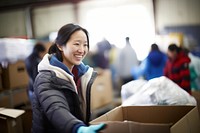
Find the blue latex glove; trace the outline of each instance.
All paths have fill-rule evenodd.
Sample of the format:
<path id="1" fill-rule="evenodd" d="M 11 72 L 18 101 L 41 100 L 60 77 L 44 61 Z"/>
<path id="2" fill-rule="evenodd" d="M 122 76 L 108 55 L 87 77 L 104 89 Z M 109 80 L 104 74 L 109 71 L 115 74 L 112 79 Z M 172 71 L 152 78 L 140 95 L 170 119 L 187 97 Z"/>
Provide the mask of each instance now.
<path id="1" fill-rule="evenodd" d="M 92 125 L 88 127 L 84 126 L 80 126 L 78 129 L 77 133 L 97 133 L 105 127 L 105 124 L 101 123 L 103 124 L 93 125 Z"/>

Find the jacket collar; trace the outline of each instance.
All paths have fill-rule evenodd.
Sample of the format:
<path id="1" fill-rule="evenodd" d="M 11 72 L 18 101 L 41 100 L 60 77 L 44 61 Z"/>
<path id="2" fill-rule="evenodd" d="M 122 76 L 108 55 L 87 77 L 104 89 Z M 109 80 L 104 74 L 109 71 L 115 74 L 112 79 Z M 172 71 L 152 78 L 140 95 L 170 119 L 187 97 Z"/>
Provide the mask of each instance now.
<path id="1" fill-rule="evenodd" d="M 73 76 L 71 75 L 61 68 L 56 66 L 54 66 L 50 64 L 50 60 L 52 56 L 53 55 L 47 54 L 43 57 L 43 58 L 41 62 L 40 62 L 38 66 L 38 70 L 39 72 L 45 70 L 49 70 L 55 72 L 56 76 L 57 77 L 71 82 L 76 89 L 76 85 L 74 81 Z"/>
<path id="2" fill-rule="evenodd" d="M 61 62 L 56 58 L 57 57 L 53 55 L 50 59 L 50 64 L 54 66 L 58 67 L 62 69 L 69 74 L 73 76 L 73 74 L 69 71 L 68 67 Z"/>
<path id="3" fill-rule="evenodd" d="M 71 82 L 75 88 L 77 88 L 74 80 L 74 77 L 63 69 L 57 66 L 52 65 L 51 66 L 50 61 L 53 55 L 47 54 L 43 57 L 43 58 L 41 62 L 40 62 L 38 66 L 38 70 L 39 72 L 43 70 L 47 70 L 54 71 L 56 75 L 56 77 L 59 77 L 60 78 Z M 78 70 L 78 76 L 84 81 L 81 83 L 86 84 L 89 82 L 89 78 L 90 79 L 93 72 L 93 68 L 92 68 L 88 66 L 85 66 L 82 62 L 80 65 L 76 66 L 75 66 Z M 77 93 L 77 90 L 76 91 Z"/>
<path id="4" fill-rule="evenodd" d="M 62 69 L 69 74 L 74 77 L 74 74 L 69 71 L 68 67 L 61 62 L 55 57 L 57 56 L 52 55 L 52 57 L 50 59 L 50 64 L 54 66 L 58 67 Z M 87 66 L 82 63 L 79 65 L 75 65 L 73 69 L 77 69 L 78 71 L 78 77 L 80 77 L 86 73 L 88 71 L 89 67 L 90 66 Z"/>

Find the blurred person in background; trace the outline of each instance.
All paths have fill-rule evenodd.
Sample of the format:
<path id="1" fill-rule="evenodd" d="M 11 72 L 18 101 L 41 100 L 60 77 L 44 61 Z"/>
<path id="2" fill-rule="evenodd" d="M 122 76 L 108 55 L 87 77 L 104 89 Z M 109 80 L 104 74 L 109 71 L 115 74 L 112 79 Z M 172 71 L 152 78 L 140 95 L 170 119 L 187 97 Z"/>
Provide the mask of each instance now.
<path id="1" fill-rule="evenodd" d="M 107 39 L 103 38 L 103 40 L 97 43 L 97 50 L 95 54 L 94 54 L 92 58 L 96 68 L 97 67 L 104 69 L 108 69 L 109 67 L 109 55 L 108 55 L 111 48 L 111 45 Z"/>
<path id="2" fill-rule="evenodd" d="M 193 76 L 192 74 L 193 77 L 191 86 L 192 88 L 190 89 L 195 90 L 196 90 L 200 91 L 200 58 L 199 57 L 194 55 L 193 55 L 190 51 L 188 55 L 191 60 L 190 67 L 192 70 L 193 68 Z"/>
<path id="3" fill-rule="evenodd" d="M 29 81 L 28 90 L 28 94 L 30 102 L 32 101 L 33 89 L 33 84 L 38 73 L 38 65 L 42 59 L 46 52 L 46 50 L 44 44 L 40 42 L 36 43 L 33 49 L 33 52 L 26 58 L 25 63 L 28 75 L 29 75 Z"/>
<path id="4" fill-rule="evenodd" d="M 160 50 L 157 44 L 152 44 L 151 47 L 151 49 L 146 59 L 143 61 L 142 62 L 139 67 L 133 68 L 132 71 L 133 77 L 137 79 L 141 76 L 142 76 L 147 80 L 148 80 L 159 77 L 164 75 L 164 68 L 166 64 L 167 58 L 167 56 L 162 52 Z"/>
<path id="5" fill-rule="evenodd" d="M 125 38 L 126 42 L 126 46 L 120 51 L 120 54 L 118 60 L 118 65 L 117 72 L 118 72 L 120 77 L 122 81 L 122 84 L 124 84 L 130 81 L 134 80 L 131 74 L 131 69 L 134 67 L 138 66 L 138 62 L 139 64 L 135 50 L 133 49 L 130 43 L 129 37 L 127 37 Z"/>
<path id="6" fill-rule="evenodd" d="M 78 25 L 72 24 L 67 24 L 60 28 L 54 44 L 49 48 L 49 52 L 44 57 L 38 66 L 39 73 L 36 78 L 34 84 L 34 93 L 32 106 L 33 110 L 33 121 L 32 132 L 35 133 L 96 133 L 106 126 L 105 124 L 93 125 L 89 126 L 90 114 L 90 95 L 91 87 L 97 74 L 93 70 L 93 68 L 83 64 L 82 61 L 88 52 L 89 50 L 89 41 L 88 34 L 87 30 L 83 28 Z"/>
<path id="7" fill-rule="evenodd" d="M 186 52 L 185 52 L 179 47 L 175 44 L 170 44 L 168 47 L 168 53 L 167 51 L 168 56 L 168 60 L 165 67 L 164 71 L 164 75 L 173 81 L 177 84 L 183 89 L 189 93 L 191 94 L 190 79 L 190 71 L 189 69 L 190 59 L 187 54 Z"/>
<path id="8" fill-rule="evenodd" d="M 189 49 L 184 49 L 184 50 L 188 55 L 191 60 L 191 61 L 189 65 L 190 72 L 191 90 L 196 91 L 196 90 L 200 90 L 200 59 L 199 57 L 192 54 Z"/>
<path id="9" fill-rule="evenodd" d="M 115 96 L 119 97 L 117 96 L 120 96 L 120 92 L 121 88 L 118 81 L 119 81 L 119 75 L 117 73 L 117 59 L 119 55 L 118 52 L 119 54 L 119 49 L 113 44 L 112 43 L 111 48 L 109 52 L 109 66 L 111 67 L 109 67 L 111 71 L 112 75 L 112 83 L 115 95 Z"/>

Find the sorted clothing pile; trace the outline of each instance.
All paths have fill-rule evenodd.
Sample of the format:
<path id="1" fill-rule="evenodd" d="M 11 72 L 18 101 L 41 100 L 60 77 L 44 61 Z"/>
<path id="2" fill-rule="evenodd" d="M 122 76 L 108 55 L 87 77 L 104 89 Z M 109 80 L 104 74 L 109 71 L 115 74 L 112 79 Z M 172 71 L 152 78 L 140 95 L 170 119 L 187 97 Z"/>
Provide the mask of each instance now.
<path id="1" fill-rule="evenodd" d="M 137 105 L 196 105 L 196 100 L 191 95 L 181 88 L 175 83 L 166 77 L 162 76 L 162 77 L 152 79 L 148 81 L 142 80 L 138 80 L 132 81 L 122 86 L 121 94 L 122 98 L 122 105 L 124 106 Z"/>

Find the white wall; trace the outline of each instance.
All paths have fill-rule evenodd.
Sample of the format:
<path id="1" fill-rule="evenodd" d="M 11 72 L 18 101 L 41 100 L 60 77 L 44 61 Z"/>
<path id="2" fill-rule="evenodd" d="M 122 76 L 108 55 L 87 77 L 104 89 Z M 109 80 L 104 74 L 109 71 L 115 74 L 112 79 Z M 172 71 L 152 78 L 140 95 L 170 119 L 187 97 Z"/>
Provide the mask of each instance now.
<path id="1" fill-rule="evenodd" d="M 150 17 L 154 18 L 153 17 L 153 10 L 152 1 L 150 0 L 98 0 L 94 1 L 96 0 L 93 0 L 89 1 L 85 1 L 78 4 L 78 9 L 79 9 L 78 13 L 79 23 L 83 25 L 85 25 L 85 24 L 87 20 L 85 19 L 87 16 L 88 12 L 97 8 L 108 8 L 106 7 L 116 8 L 120 6 L 125 6 L 138 5 L 142 5 L 147 8 L 147 9 L 149 12 Z M 139 13 L 138 14 L 139 16 Z M 112 19 L 112 16 L 111 17 Z"/>
<path id="2" fill-rule="evenodd" d="M 193 25 L 200 24 L 200 0 L 156 0 L 156 23 L 159 30 L 162 30 L 165 26 L 186 25 Z M 47 7 L 40 7 L 33 9 L 33 16 L 34 20 L 33 24 L 36 37 L 41 37 L 46 36 L 49 32 L 56 31 L 63 25 L 70 22 L 77 22 L 76 19 L 74 9 L 74 5 L 70 4 L 62 4 L 58 5 L 54 5 Z M 95 1 L 95 0 L 85 1 L 78 4 L 78 21 L 81 25 L 85 26 L 86 22 L 87 12 L 88 12 L 96 8 L 103 8 L 110 7 L 114 8 L 120 6 L 133 5 L 137 4 L 141 4 L 145 6 L 149 12 L 150 16 L 153 20 L 152 4 L 152 0 L 99 0 Z M 15 10 L 0 13 L 0 36 L 17 36 L 26 35 L 25 17 L 25 13 L 23 9 Z M 137 14 L 140 15 L 140 13 Z"/>
<path id="3" fill-rule="evenodd" d="M 158 30 L 160 31 L 166 26 L 170 26 L 189 25 L 200 25 L 200 0 L 157 0 L 156 7 L 156 21 Z"/>
<path id="4" fill-rule="evenodd" d="M 58 5 L 55 5 L 46 7 L 42 7 L 36 8 L 33 10 L 33 22 L 35 37 L 42 37 L 47 35 L 51 32 L 56 31 L 58 31 L 60 27 L 68 23 L 76 22 L 75 14 L 74 9 L 74 5 L 70 4 L 62 4 Z"/>
<path id="5" fill-rule="evenodd" d="M 0 15 L 0 37 L 11 36 L 22 36 L 26 35 L 25 17 L 25 15 L 24 10 L 20 9 L 21 10 L 17 10 L 6 12 L 1 12 Z"/>
<path id="6" fill-rule="evenodd" d="M 153 5 L 151 0 L 102 0 L 96 1 L 85 1 L 78 4 L 78 13 L 79 23 L 83 26 L 89 31 L 90 35 L 91 48 L 95 47 L 95 44 L 100 41 L 105 37 L 110 43 L 115 45 L 119 48 L 123 48 L 125 45 L 125 37 L 129 36 L 132 47 L 134 48 L 139 59 L 141 60 L 146 57 L 146 56 L 149 51 L 150 46 L 154 41 L 155 32 L 154 28 Z M 146 47 L 146 49 L 143 48 Z"/>

